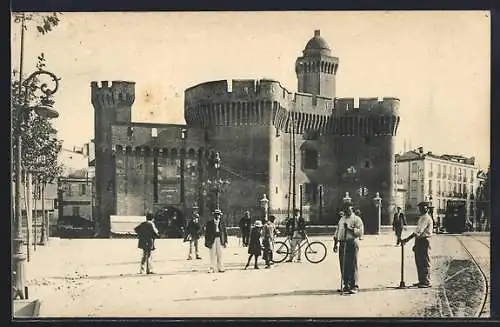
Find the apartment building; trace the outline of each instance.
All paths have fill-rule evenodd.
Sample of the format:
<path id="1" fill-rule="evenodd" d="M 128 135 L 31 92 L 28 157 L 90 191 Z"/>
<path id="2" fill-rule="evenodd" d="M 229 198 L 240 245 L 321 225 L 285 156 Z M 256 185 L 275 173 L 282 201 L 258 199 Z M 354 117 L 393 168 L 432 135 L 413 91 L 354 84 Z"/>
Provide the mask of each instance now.
<path id="1" fill-rule="evenodd" d="M 416 207 L 419 202 L 426 200 L 431 200 L 434 207 L 434 213 L 438 215 L 443 215 L 446 208 L 447 201 L 452 200 L 462 200 L 467 202 L 467 216 L 471 218 L 474 216 L 474 205 L 475 193 L 478 186 L 478 182 L 476 177 L 478 173 L 478 168 L 475 164 L 475 157 L 468 158 L 463 156 L 443 154 L 444 155 L 436 155 L 429 151 L 425 153 L 423 147 L 419 147 L 418 149 L 409 151 L 395 157 L 395 179 L 398 183 L 403 185 L 406 190 L 406 211 L 409 213 L 416 213 Z"/>

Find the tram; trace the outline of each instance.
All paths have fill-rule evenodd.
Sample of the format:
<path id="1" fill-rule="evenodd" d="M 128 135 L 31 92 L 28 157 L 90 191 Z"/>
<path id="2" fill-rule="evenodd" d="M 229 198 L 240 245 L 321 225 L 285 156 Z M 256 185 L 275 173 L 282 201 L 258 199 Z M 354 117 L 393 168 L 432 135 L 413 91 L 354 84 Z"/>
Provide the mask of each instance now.
<path id="1" fill-rule="evenodd" d="M 467 219 L 466 200 L 449 200 L 447 202 L 444 220 L 443 225 L 445 229 L 448 233 L 457 234 L 461 234 L 467 230 Z"/>

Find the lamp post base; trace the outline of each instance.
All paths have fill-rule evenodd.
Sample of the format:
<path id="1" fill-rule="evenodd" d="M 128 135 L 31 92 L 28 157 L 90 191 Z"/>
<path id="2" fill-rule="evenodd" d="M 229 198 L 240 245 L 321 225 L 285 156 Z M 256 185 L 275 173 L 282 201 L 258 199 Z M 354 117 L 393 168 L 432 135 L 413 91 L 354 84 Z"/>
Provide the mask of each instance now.
<path id="1" fill-rule="evenodd" d="M 21 299 L 25 299 L 25 266 L 26 256 L 22 253 L 22 249 L 23 239 L 19 237 L 14 239 L 14 245 L 15 253 L 12 258 L 14 259 L 12 263 L 14 268 L 14 273 L 13 271 L 14 276 L 13 285 L 13 299 L 19 298 Z"/>
<path id="2" fill-rule="evenodd" d="M 400 281 L 399 287 L 397 288 L 406 288 L 405 282 L 404 281 Z"/>

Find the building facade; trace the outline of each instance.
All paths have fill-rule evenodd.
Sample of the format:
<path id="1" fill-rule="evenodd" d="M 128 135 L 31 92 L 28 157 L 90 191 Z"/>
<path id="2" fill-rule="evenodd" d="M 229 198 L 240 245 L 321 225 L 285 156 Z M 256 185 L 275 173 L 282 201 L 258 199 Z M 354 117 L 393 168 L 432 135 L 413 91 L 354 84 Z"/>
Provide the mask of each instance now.
<path id="1" fill-rule="evenodd" d="M 73 217 L 82 218 L 91 221 L 93 220 L 92 214 L 93 202 L 93 179 L 86 176 L 82 176 L 82 174 L 72 174 L 65 177 L 61 177 L 58 179 L 59 199 L 58 213 L 60 218 L 69 217 Z"/>
<path id="2" fill-rule="evenodd" d="M 467 215 L 471 220 L 474 215 L 474 207 L 475 195 L 478 184 L 477 178 L 478 168 L 476 167 L 474 157 L 468 158 L 462 156 L 450 155 L 437 155 L 430 152 L 425 153 L 423 148 L 421 147 L 416 150 L 409 151 L 400 155 L 396 155 L 395 174 L 395 178 L 403 184 L 407 190 L 407 202 L 406 209 L 410 215 L 416 216 L 417 212 L 417 204 L 422 201 L 431 199 L 434 207 L 434 213 L 442 217 L 446 208 L 447 201 L 452 200 L 462 200 L 467 202 Z"/>
<path id="3" fill-rule="evenodd" d="M 201 83 L 186 90 L 184 112 L 186 125 L 139 123 L 131 122 L 131 110 L 135 96 L 134 82 L 120 81 L 91 83 L 92 104 L 95 110 L 95 158 L 97 222 L 100 236 L 109 236 L 109 215 L 142 215 L 147 211 L 159 206 L 177 208 L 181 214 L 188 214 L 193 207 L 198 207 L 205 220 L 216 202 L 207 182 L 217 176 L 231 181 L 220 198 L 220 205 L 226 216 L 238 217 L 245 209 L 260 215 L 259 201 L 265 193 L 269 201 L 270 212 L 287 210 L 294 198 L 297 209 L 303 205 L 311 208 L 309 221 L 326 224 L 335 222 L 338 207 L 347 191 L 363 213 L 367 233 L 376 233 L 379 227 L 377 210 L 372 199 L 378 191 L 382 198 L 382 224 L 391 224 L 394 189 L 394 140 L 399 122 L 399 99 L 390 97 L 382 98 L 337 98 L 336 93 L 336 77 L 339 61 L 319 32 L 315 31 L 314 37 L 308 41 L 302 54 L 294 63 L 298 82 L 298 92 L 292 93 L 275 80 L 226 80 Z M 218 171 L 210 164 L 217 151 L 223 161 Z M 291 162 L 295 162 L 295 179 L 291 173 Z"/>

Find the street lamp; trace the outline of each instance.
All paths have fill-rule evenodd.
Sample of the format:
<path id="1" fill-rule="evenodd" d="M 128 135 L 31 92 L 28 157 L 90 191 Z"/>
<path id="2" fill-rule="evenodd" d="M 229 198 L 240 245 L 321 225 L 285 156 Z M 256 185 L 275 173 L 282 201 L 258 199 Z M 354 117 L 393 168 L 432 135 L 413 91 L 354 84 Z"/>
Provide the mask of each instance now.
<path id="1" fill-rule="evenodd" d="M 14 270 L 13 287 L 13 299 L 19 298 L 24 300 L 25 296 L 25 275 L 24 266 L 26 258 L 23 252 L 22 242 L 23 244 L 22 231 L 21 194 L 21 173 L 22 167 L 21 163 L 22 157 L 22 132 L 24 120 L 28 112 L 33 111 L 38 115 L 49 119 L 58 117 L 59 113 L 51 107 L 53 102 L 48 98 L 57 91 L 59 80 L 56 75 L 47 71 L 41 70 L 33 73 L 22 83 L 20 83 L 20 87 L 25 86 L 25 96 L 24 101 L 17 109 L 17 117 L 15 129 L 15 144 L 16 150 L 14 154 L 16 183 L 15 184 L 15 203 L 14 214 L 15 222 L 14 227 L 13 250 L 13 266 Z M 28 93 L 30 87 L 34 89 L 40 89 L 45 95 L 37 105 L 30 107 Z M 56 85 L 51 90 L 45 82 L 39 86 L 34 84 L 37 80 L 34 78 L 40 75 L 48 75 Z"/>
<path id="2" fill-rule="evenodd" d="M 433 201 L 432 203 L 433 199 L 432 195 L 433 194 L 429 195 L 428 202 L 429 213 L 434 223 L 434 219 L 433 210 L 434 212 Z M 435 232 L 437 233 L 438 229 L 438 224 L 434 224 L 436 223 L 432 224 L 434 225 L 436 230 Z"/>
<path id="3" fill-rule="evenodd" d="M 264 211 L 264 215 L 266 221 L 268 217 L 269 200 L 267 198 L 266 194 L 263 194 L 263 198 L 260 201 L 261 207 L 262 207 Z"/>
<path id="4" fill-rule="evenodd" d="M 344 204 L 350 204 L 352 202 L 352 198 L 350 197 L 349 192 L 345 192 L 345 197 L 344 195 L 343 200 Z"/>
<path id="5" fill-rule="evenodd" d="M 378 214 L 378 228 L 377 226 L 378 233 L 380 233 L 381 223 L 381 215 L 382 199 L 380 196 L 379 192 L 376 192 L 376 194 L 374 198 L 373 199 L 374 203 L 377 208 Z"/>
<path id="6" fill-rule="evenodd" d="M 216 171 L 216 178 L 212 180 L 213 179 L 209 179 L 207 182 L 208 186 L 212 187 L 214 190 L 216 194 L 216 209 L 220 209 L 220 193 L 222 192 L 223 188 L 225 185 L 229 185 L 232 181 L 220 178 L 221 159 L 220 156 L 219 152 L 216 152 L 213 161 L 213 165 Z"/>
<path id="7" fill-rule="evenodd" d="M 215 155 L 214 162 L 214 167 L 216 170 L 216 181 L 218 182 L 220 179 L 220 172 L 221 160 L 219 152 L 218 151 Z M 220 191 L 218 183 L 216 183 L 216 209 L 220 209 Z"/>
<path id="8" fill-rule="evenodd" d="M 181 130 L 182 150 L 181 157 L 180 178 L 180 200 L 184 215 L 186 214 L 185 197 L 185 167 L 186 149 L 187 129 L 183 129 Z"/>

